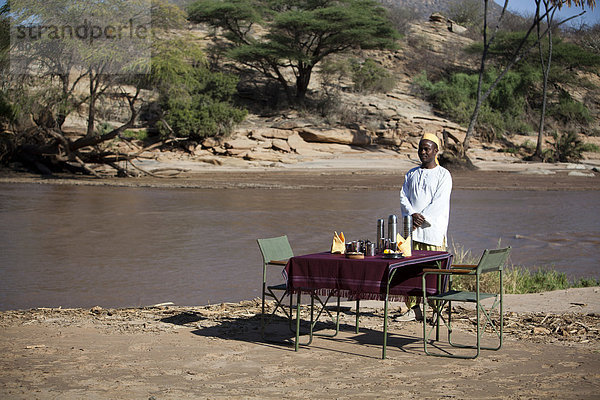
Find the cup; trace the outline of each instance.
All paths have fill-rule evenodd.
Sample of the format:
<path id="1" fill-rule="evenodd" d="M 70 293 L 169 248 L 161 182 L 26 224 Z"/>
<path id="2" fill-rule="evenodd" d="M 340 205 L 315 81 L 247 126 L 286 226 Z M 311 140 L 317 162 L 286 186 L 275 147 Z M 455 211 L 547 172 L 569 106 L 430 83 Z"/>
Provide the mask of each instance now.
<path id="1" fill-rule="evenodd" d="M 365 255 L 368 256 L 375 256 L 376 252 L 376 248 L 375 243 L 368 242 L 366 245 Z"/>
<path id="2" fill-rule="evenodd" d="M 349 253 L 355 251 L 353 250 L 353 246 L 352 242 L 348 242 L 345 244 L 346 252 L 347 253 Z"/>

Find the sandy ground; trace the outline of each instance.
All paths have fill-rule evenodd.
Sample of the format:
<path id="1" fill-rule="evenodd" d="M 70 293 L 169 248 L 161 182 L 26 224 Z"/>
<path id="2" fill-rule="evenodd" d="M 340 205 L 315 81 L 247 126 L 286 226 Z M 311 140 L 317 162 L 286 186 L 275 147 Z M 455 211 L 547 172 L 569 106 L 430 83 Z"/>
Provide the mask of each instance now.
<path id="1" fill-rule="evenodd" d="M 336 398 L 482 398 L 489 399 L 512 398 L 597 398 L 600 391 L 600 287 L 527 295 L 508 295 L 504 347 L 499 351 L 485 351 L 475 360 L 458 360 L 426 356 L 423 351 L 421 323 L 392 321 L 400 307 L 393 304 L 387 360 L 381 360 L 382 322 L 381 302 L 366 302 L 361 308 L 360 332 L 355 334 L 355 312 L 350 306 L 343 308 L 340 334 L 334 338 L 316 337 L 311 345 L 296 353 L 291 345 L 268 343 L 260 338 L 259 300 L 198 307 L 159 306 L 136 309 L 40 309 L 0 312 L 0 399 L 95 399 Z M 473 338 L 473 312 L 455 307 L 457 318 L 456 338 L 468 340 Z M 274 324 L 268 328 L 268 333 L 282 339 L 290 339 L 286 324 Z M 323 323 L 317 327 L 324 333 L 330 333 L 332 325 Z"/>

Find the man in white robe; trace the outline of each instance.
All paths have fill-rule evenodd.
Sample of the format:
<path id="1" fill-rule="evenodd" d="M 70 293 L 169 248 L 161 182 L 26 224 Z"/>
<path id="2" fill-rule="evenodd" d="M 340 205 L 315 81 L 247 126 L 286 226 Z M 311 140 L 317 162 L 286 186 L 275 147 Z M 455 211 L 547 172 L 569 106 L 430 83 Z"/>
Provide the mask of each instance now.
<path id="1" fill-rule="evenodd" d="M 447 245 L 447 234 L 450 206 L 450 196 L 452 188 L 452 179 L 449 171 L 438 164 L 437 156 L 441 146 L 439 139 L 434 134 L 425 134 L 420 141 L 418 153 L 421 165 L 412 169 L 406 174 L 404 183 L 400 193 L 400 200 L 403 216 L 411 215 L 413 220 L 413 229 L 412 234 L 413 250 L 446 251 Z M 415 297 L 409 297 L 406 302 L 409 311 L 395 320 L 408 321 L 423 318 L 419 305 L 419 299 Z"/>
<path id="2" fill-rule="evenodd" d="M 412 235 L 414 250 L 436 250 L 445 251 L 447 244 L 446 238 L 449 218 L 450 204 L 450 196 L 452 188 L 452 179 L 449 171 L 438 164 L 437 157 L 440 146 L 440 140 L 434 134 L 425 134 L 419 144 L 419 150 L 418 154 L 421 161 L 421 165 L 412 169 L 406 174 L 400 195 L 400 200 L 403 216 L 411 215 L 413 219 L 413 230 Z"/>

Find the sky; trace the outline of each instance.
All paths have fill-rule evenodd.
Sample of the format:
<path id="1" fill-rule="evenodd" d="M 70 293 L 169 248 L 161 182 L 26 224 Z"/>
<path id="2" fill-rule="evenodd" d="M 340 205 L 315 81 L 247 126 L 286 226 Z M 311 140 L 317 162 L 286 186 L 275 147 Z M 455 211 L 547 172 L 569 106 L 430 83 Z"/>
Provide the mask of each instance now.
<path id="1" fill-rule="evenodd" d="M 523 15 L 532 15 L 535 10 L 535 4 L 534 0 L 509 0 L 508 6 L 508 10 Z M 600 1 L 596 0 L 596 6 L 593 10 L 589 10 L 589 8 L 585 7 L 586 14 L 569 22 L 573 25 L 579 25 L 582 21 L 590 26 L 600 22 Z M 582 8 L 573 6 L 569 8 L 565 6 L 554 16 L 555 20 L 564 19 L 570 16 L 579 14 L 582 10 Z M 493 0 L 499 5 L 503 6 L 504 2 L 503 0 Z"/>

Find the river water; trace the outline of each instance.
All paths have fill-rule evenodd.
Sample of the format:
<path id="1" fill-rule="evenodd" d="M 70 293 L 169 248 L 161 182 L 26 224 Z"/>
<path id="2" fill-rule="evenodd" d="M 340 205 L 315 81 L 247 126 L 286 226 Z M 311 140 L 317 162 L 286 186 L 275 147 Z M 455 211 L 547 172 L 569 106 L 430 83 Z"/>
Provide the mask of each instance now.
<path id="1" fill-rule="evenodd" d="M 36 307 L 114 307 L 143 306 L 166 302 L 182 305 L 199 305 L 260 297 L 261 257 L 255 239 L 287 234 L 296 255 L 328 250 L 334 230 L 343 231 L 348 239 L 374 239 L 377 218 L 398 212 L 398 191 L 371 191 L 232 189 L 171 189 L 15 184 L 0 184 L 0 310 Z M 478 255 L 485 248 L 495 248 L 499 242 L 513 247 L 511 263 L 529 267 L 548 266 L 567 273 L 569 277 L 600 277 L 600 197 L 596 191 L 581 192 L 487 191 L 453 190 L 449 240 Z M 280 270 L 270 276 L 281 279 Z"/>

